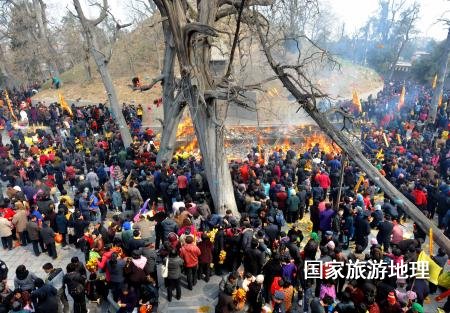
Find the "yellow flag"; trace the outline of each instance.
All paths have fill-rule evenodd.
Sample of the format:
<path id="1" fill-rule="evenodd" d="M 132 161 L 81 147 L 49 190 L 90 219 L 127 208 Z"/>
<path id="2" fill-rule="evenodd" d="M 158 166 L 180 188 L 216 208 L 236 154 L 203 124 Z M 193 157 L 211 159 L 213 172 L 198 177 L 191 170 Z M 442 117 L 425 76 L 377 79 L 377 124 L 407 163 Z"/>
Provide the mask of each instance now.
<path id="1" fill-rule="evenodd" d="M 364 179 L 364 175 L 360 175 L 359 179 L 354 189 L 354 191 L 356 194 L 361 184 L 363 183 Z"/>
<path id="2" fill-rule="evenodd" d="M 437 74 L 435 74 L 432 84 L 432 89 L 435 89 L 437 84 Z"/>
<path id="3" fill-rule="evenodd" d="M 399 100 L 398 105 L 398 111 L 400 111 L 404 104 L 405 100 L 405 92 L 406 94 L 405 86 L 403 86 L 402 89 Z"/>
<path id="4" fill-rule="evenodd" d="M 438 103 L 438 107 L 441 107 L 443 98 L 442 93 L 439 95 Z"/>
<path id="5" fill-rule="evenodd" d="M 382 159 L 383 157 L 383 149 L 381 148 L 378 152 L 376 156 L 376 159 Z"/>
<path id="6" fill-rule="evenodd" d="M 423 251 L 419 254 L 417 261 L 420 262 L 427 262 L 428 264 L 428 269 L 429 275 L 427 280 L 434 284 L 438 284 L 439 277 L 442 271 L 442 267 L 440 267 L 437 263 L 433 261 L 433 259 Z"/>
<path id="7" fill-rule="evenodd" d="M 64 97 L 60 92 L 59 95 L 59 102 L 63 110 L 67 111 L 71 117 L 72 115 L 73 117 L 73 114 L 71 108 L 67 103 L 64 98 Z"/>
<path id="8" fill-rule="evenodd" d="M 383 137 L 386 147 L 387 147 L 391 146 L 389 144 L 389 142 L 385 133 L 383 133 Z"/>
<path id="9" fill-rule="evenodd" d="M 402 142 L 400 134 L 397 134 L 397 140 L 400 145 L 402 144 Z"/>
<path id="10" fill-rule="evenodd" d="M 13 110 L 11 101 L 8 94 L 7 90 L 4 90 L 4 96 L 9 108 L 11 115 L 14 119 L 16 121 L 17 121 L 17 117 L 15 115 Z"/>
<path id="11" fill-rule="evenodd" d="M 356 90 L 353 91 L 352 100 L 353 104 L 355 105 L 358 110 L 358 112 L 362 112 L 362 106 L 360 100 L 356 91 Z"/>

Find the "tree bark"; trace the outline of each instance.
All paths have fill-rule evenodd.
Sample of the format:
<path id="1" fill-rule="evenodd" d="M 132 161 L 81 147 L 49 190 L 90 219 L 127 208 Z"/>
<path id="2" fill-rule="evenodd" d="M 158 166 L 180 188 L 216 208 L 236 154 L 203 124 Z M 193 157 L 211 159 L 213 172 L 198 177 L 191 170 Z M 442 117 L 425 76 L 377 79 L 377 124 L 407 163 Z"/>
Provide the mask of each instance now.
<path id="1" fill-rule="evenodd" d="M 391 65 L 389 77 L 388 81 L 392 81 L 391 80 L 395 71 L 395 67 L 406 44 L 409 40 L 410 33 L 413 28 L 413 25 L 417 18 L 418 10 L 418 8 L 415 3 L 414 6 L 410 12 L 409 14 L 411 14 L 410 19 L 408 22 L 407 31 L 406 29 L 405 39 L 402 41 L 398 50 L 392 64 Z"/>
<path id="2" fill-rule="evenodd" d="M 426 234 L 432 228 L 435 240 L 440 247 L 450 256 L 450 239 L 446 237 L 440 229 L 431 221 L 411 202 L 388 181 L 368 160 L 362 153 L 360 148 L 355 146 L 347 137 L 346 135 L 335 128 L 322 113 L 320 113 L 312 102 L 314 95 L 306 95 L 296 87 L 295 83 L 291 79 L 277 63 L 273 58 L 260 28 L 258 31 L 261 43 L 269 64 L 284 86 L 297 100 L 301 104 L 303 108 L 319 126 L 347 155 L 351 157 L 354 161 L 369 178 L 383 190 L 386 195 L 398 203 L 402 208 Z"/>
<path id="3" fill-rule="evenodd" d="M 448 33 L 440 65 L 436 87 L 433 93 L 430 110 L 429 121 L 432 124 L 434 124 L 436 119 L 438 109 L 439 101 L 440 96 L 443 94 L 443 90 L 445 79 L 447 74 L 447 70 L 450 54 L 450 26 L 448 32 Z"/>
<path id="4" fill-rule="evenodd" d="M 39 36 L 42 44 L 47 55 L 46 58 L 49 65 L 51 74 L 60 77 L 60 68 L 58 64 L 57 59 L 58 54 L 51 43 L 50 37 L 48 35 L 46 18 L 45 9 L 45 3 L 41 0 L 33 0 L 34 12 L 39 32 Z"/>
<path id="5" fill-rule="evenodd" d="M 104 53 L 101 52 L 94 31 L 94 27 L 102 21 L 102 17 L 106 16 L 106 13 L 102 12 L 99 17 L 94 21 L 89 20 L 85 17 L 82 9 L 79 0 L 73 0 L 73 2 L 83 29 L 84 35 L 88 49 L 96 64 L 107 94 L 112 114 L 117 124 L 125 147 L 131 146 L 132 140 L 128 125 L 127 125 L 117 98 L 115 88 L 107 67 L 107 59 Z M 105 11 L 106 7 L 103 8 Z"/>
<path id="6" fill-rule="evenodd" d="M 181 89 L 185 100 L 189 107 L 200 149 L 202 155 L 205 172 L 216 212 L 223 214 L 229 208 L 234 214 L 239 215 L 234 197 L 234 192 L 225 152 L 224 139 L 224 129 L 223 120 L 218 123 L 216 119 L 218 114 L 216 99 L 211 98 L 206 101 L 204 96 L 205 90 L 213 90 L 217 87 L 212 79 L 210 66 L 211 48 L 208 36 L 214 36 L 215 32 L 212 27 L 216 19 L 218 4 L 217 0 L 202 1 L 197 3 L 198 9 L 197 22 L 188 22 L 185 8 L 181 0 L 154 0 L 160 11 L 162 16 L 167 15 L 174 42 L 174 47 L 179 63 L 181 71 Z"/>
<path id="7" fill-rule="evenodd" d="M 161 14 L 165 45 L 162 75 L 163 101 L 163 109 L 164 117 L 162 125 L 162 131 L 159 151 L 157 157 L 157 163 L 159 164 L 163 161 L 169 162 L 172 160 L 175 149 L 177 128 L 183 114 L 185 106 L 183 102 L 180 99 L 182 96 L 181 92 L 176 98 L 175 93 L 176 88 L 174 70 L 176 53 L 173 40 L 173 35 L 171 31 L 169 22 L 167 18 L 167 13 L 161 1 L 155 1 L 156 4 Z"/>

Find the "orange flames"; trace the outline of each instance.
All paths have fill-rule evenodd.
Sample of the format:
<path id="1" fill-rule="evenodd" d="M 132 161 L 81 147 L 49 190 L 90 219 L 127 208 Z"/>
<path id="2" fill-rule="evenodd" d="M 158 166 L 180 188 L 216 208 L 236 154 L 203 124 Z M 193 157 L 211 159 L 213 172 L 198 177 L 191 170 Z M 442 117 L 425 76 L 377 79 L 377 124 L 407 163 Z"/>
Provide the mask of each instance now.
<path id="1" fill-rule="evenodd" d="M 178 146 L 177 151 L 176 149 L 176 154 L 187 154 L 191 155 L 198 151 L 198 142 L 195 133 L 193 125 L 192 120 L 190 116 L 186 116 L 179 124 L 177 130 L 177 141 L 182 143 L 185 142 L 185 144 Z"/>
<path id="2" fill-rule="evenodd" d="M 307 149 L 312 148 L 318 143 L 321 151 L 325 151 L 326 153 L 339 152 L 340 150 L 338 146 L 337 145 L 333 145 L 332 141 L 326 136 L 324 134 L 318 133 L 314 133 L 314 134 L 306 138 L 305 137 L 305 142 L 302 146 L 303 149 L 302 152 L 305 152 Z"/>
<path id="3" fill-rule="evenodd" d="M 296 127 L 299 131 L 292 134 L 285 133 L 282 137 L 274 142 L 270 139 L 264 138 L 264 134 L 269 134 L 273 132 L 275 128 L 269 127 L 260 129 L 255 127 L 235 127 L 229 128 L 230 133 L 243 134 L 256 133 L 256 141 L 258 152 L 266 151 L 269 154 L 280 149 L 285 152 L 292 149 L 298 153 L 303 153 L 318 144 L 321 151 L 325 151 L 327 154 L 340 152 L 339 146 L 333 144 L 331 140 L 326 135 L 319 131 L 313 130 L 311 126 L 301 125 L 293 128 L 295 131 Z M 199 157 L 200 155 L 198 142 L 195 133 L 192 121 L 190 116 L 186 116 L 179 124 L 177 130 L 177 145 L 176 154 L 183 157 L 192 156 Z M 224 144 L 228 152 L 228 159 L 240 159 L 244 156 L 250 146 L 237 149 L 233 146 L 240 144 L 226 139 Z"/>

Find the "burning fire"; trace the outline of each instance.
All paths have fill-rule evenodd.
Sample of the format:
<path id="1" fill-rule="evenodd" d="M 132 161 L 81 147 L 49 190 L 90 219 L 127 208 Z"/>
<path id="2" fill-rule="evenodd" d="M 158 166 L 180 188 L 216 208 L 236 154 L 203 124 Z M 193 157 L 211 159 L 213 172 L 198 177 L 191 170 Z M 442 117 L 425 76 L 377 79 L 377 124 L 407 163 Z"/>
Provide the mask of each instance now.
<path id="1" fill-rule="evenodd" d="M 179 124 L 177 129 L 177 133 L 176 137 L 178 142 L 185 142 L 185 144 L 178 146 L 177 151 L 176 149 L 176 154 L 187 154 L 191 155 L 198 150 L 198 142 L 195 133 L 193 125 L 192 120 L 190 116 L 186 116 Z"/>
<path id="2" fill-rule="evenodd" d="M 319 144 L 319 147 L 321 151 L 325 151 L 326 153 L 339 152 L 340 150 L 338 146 L 337 145 L 333 145 L 332 141 L 326 136 L 323 134 L 319 133 L 315 133 L 310 136 L 306 138 L 305 139 L 305 143 L 301 146 L 303 147 L 303 151 L 301 152 L 305 152 L 307 149 L 312 148 L 316 145 L 314 144 Z"/>
<path id="3" fill-rule="evenodd" d="M 228 132 L 235 135 L 227 136 L 224 144 L 227 151 L 228 159 L 239 159 L 243 158 L 250 148 L 252 144 L 248 142 L 239 143 L 241 137 L 250 134 L 257 134 L 253 145 L 257 146 L 259 152 L 266 151 L 260 156 L 265 158 L 265 154 L 270 154 L 274 151 L 282 150 L 285 152 L 292 149 L 298 153 L 303 153 L 318 144 L 321 151 L 325 151 L 327 154 L 340 152 L 339 146 L 333 144 L 331 140 L 324 134 L 320 131 L 314 129 L 310 126 L 301 125 L 297 127 L 291 126 L 279 133 L 280 138 L 276 140 L 271 135 L 276 135 L 277 129 L 272 127 L 265 127 L 261 128 L 251 127 L 232 127 L 228 129 Z M 177 143 L 176 155 L 200 157 L 199 145 L 195 133 L 192 121 L 188 114 L 179 124 L 177 130 Z"/>

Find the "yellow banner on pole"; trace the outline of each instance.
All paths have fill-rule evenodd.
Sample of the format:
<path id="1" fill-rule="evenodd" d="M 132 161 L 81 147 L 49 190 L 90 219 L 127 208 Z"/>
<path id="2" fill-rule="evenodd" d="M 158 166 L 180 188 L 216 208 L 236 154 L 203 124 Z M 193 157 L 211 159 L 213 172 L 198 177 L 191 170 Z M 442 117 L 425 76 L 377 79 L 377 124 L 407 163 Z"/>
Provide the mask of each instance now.
<path id="1" fill-rule="evenodd" d="M 352 94 L 352 101 L 353 103 L 361 114 L 362 111 L 362 106 L 360 100 L 356 91 L 355 89 Z"/>
<path id="2" fill-rule="evenodd" d="M 403 106 L 405 101 L 405 97 L 406 91 L 405 86 L 403 85 L 399 100 L 398 105 L 398 111 L 400 111 Z"/>
<path id="3" fill-rule="evenodd" d="M 389 147 L 389 143 L 387 137 L 385 133 L 383 133 L 383 137 L 386 147 Z"/>
<path id="4" fill-rule="evenodd" d="M 397 134 L 397 140 L 400 145 L 402 144 L 402 142 L 400 134 Z"/>
<path id="5" fill-rule="evenodd" d="M 435 89 L 437 84 L 437 75 L 436 73 L 433 79 L 432 85 L 432 89 Z"/>
<path id="6" fill-rule="evenodd" d="M 433 242 L 433 231 L 431 227 L 430 226 L 429 233 L 429 253 L 430 255 L 434 255 Z"/>
<path id="7" fill-rule="evenodd" d="M 15 115 L 13 110 L 11 101 L 8 94 L 7 90 L 4 90 L 4 93 L 3 93 L 9 109 L 12 117 L 13 117 L 15 121 L 17 121 L 17 117 Z"/>
<path id="8" fill-rule="evenodd" d="M 63 95 L 62 94 L 62 93 L 57 94 L 59 95 L 59 102 L 63 110 L 67 111 L 71 117 L 72 115 L 73 117 L 73 114 L 71 108 L 67 103 L 65 100 Z"/>
<path id="9" fill-rule="evenodd" d="M 383 149 L 381 148 L 378 152 L 376 156 L 376 160 L 377 158 L 378 160 L 383 158 L 384 154 L 383 156 Z"/>
<path id="10" fill-rule="evenodd" d="M 363 182 L 364 180 L 364 175 L 361 174 L 357 183 L 355 186 L 354 191 L 356 194 L 358 191 L 358 190 Z"/>

